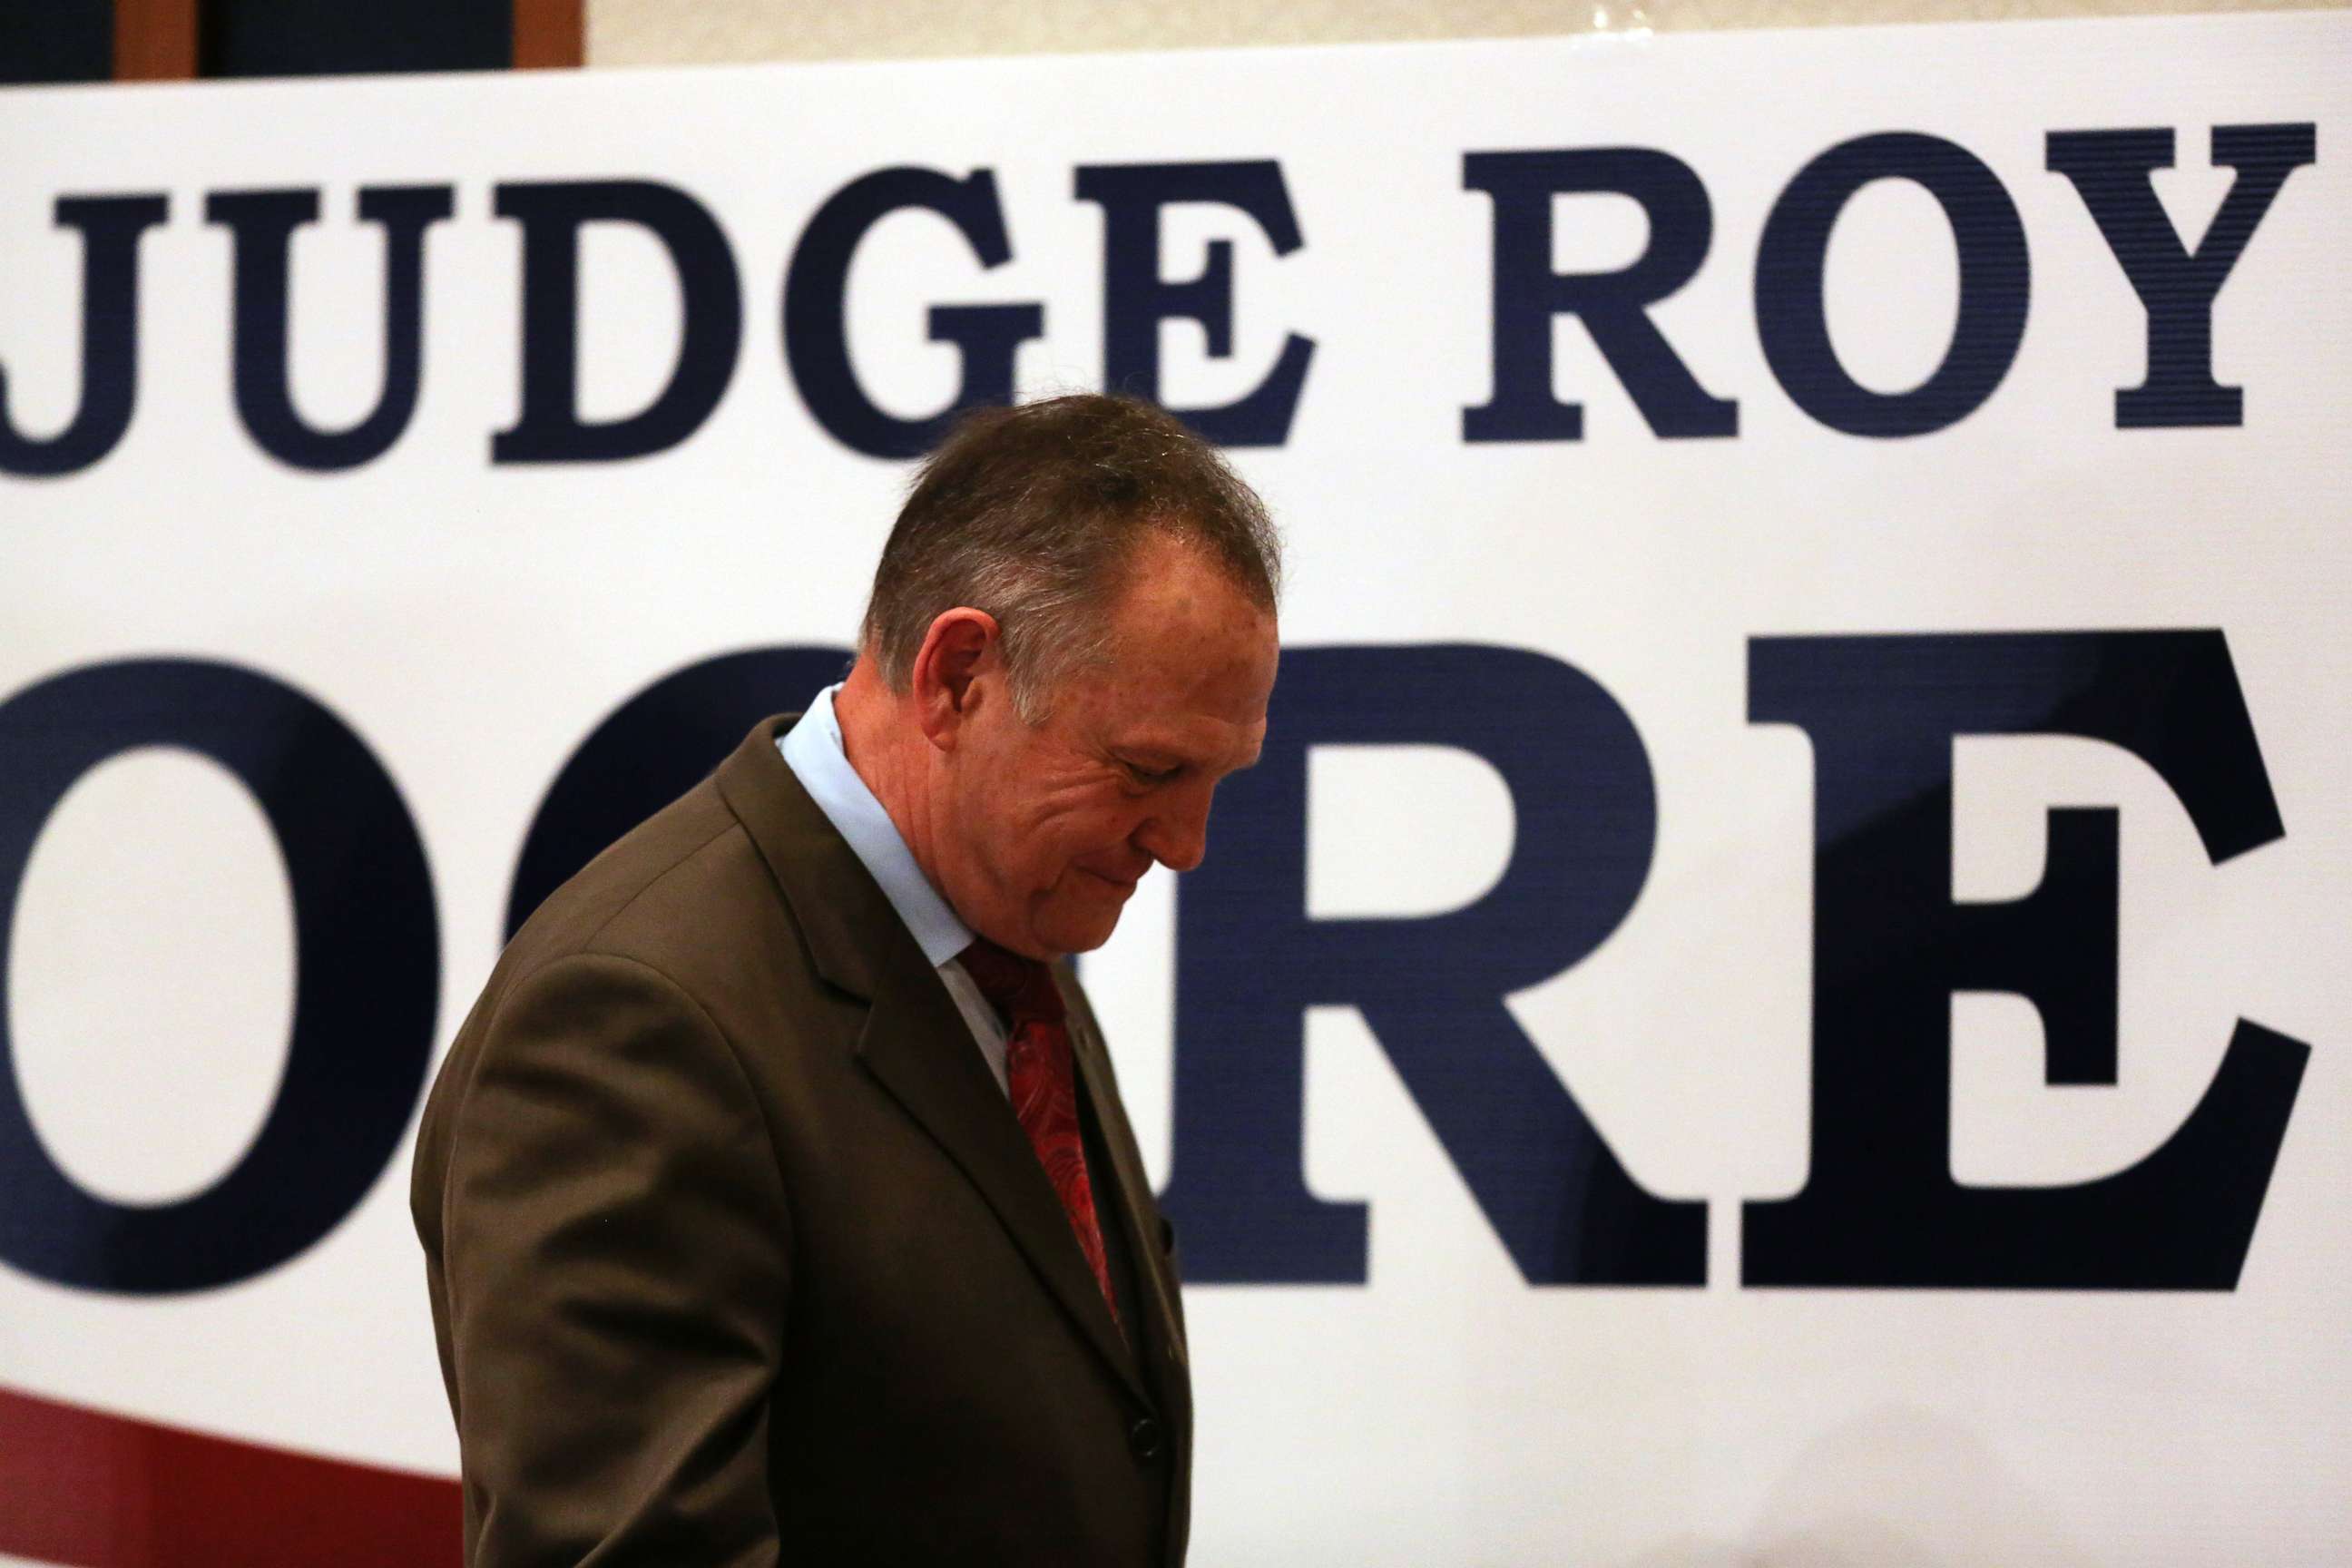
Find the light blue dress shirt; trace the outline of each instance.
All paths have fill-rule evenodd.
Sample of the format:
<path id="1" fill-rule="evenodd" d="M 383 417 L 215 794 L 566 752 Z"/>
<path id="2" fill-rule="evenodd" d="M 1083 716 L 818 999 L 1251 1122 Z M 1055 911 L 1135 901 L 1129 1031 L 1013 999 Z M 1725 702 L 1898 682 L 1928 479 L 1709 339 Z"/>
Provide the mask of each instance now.
<path id="1" fill-rule="evenodd" d="M 924 875 L 887 813 L 848 761 L 833 702 L 838 683 L 816 694 L 801 720 L 775 742 L 782 756 L 814 801 L 870 874 L 955 1001 L 1001 1089 L 1007 1086 L 1005 1031 L 994 1009 L 956 958 L 976 937 Z"/>

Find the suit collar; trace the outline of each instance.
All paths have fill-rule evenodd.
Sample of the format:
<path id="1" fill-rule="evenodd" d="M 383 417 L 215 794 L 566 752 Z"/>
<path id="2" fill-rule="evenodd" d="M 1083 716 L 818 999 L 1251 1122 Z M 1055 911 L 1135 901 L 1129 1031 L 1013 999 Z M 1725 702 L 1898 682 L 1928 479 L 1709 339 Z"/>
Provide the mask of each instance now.
<path id="1" fill-rule="evenodd" d="M 871 1005 L 856 1048 L 866 1067 L 978 1189 L 1067 1318 L 1139 1400 L 1152 1402 L 1071 1231 L 1067 1215 L 948 991 L 875 879 L 810 796 L 778 751 L 774 741 L 797 715 L 765 719 L 719 768 L 718 788 L 762 855 L 803 934 L 818 973 L 827 983 Z M 1090 1066 L 1084 1084 L 1100 1114 L 1104 1098 Z M 1122 1172 L 1120 1205 L 1132 1200 Z"/>
<path id="2" fill-rule="evenodd" d="M 868 870 L 929 963 L 935 967 L 955 957 L 971 943 L 975 936 L 926 877 L 891 816 L 848 760 L 833 704 L 837 684 L 819 692 L 807 711 L 782 737 L 778 748 L 806 793 Z"/>
<path id="3" fill-rule="evenodd" d="M 776 750 L 776 739 L 798 721 L 798 713 L 763 719 L 719 768 L 716 781 L 721 795 L 765 860 L 806 942 L 820 976 L 835 986 L 869 1002 L 876 994 L 875 951 L 896 940 L 913 947 L 884 893 Z"/>

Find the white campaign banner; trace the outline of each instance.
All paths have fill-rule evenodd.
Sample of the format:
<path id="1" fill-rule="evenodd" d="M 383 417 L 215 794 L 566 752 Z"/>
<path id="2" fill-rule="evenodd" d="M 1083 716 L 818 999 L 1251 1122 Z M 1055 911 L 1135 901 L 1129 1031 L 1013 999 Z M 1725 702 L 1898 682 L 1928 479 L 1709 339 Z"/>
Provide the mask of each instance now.
<path id="1" fill-rule="evenodd" d="M 1185 1255 L 1200 1419 L 1192 1561 L 1209 1564 L 2310 1564 L 2352 1559 L 2352 616 L 2351 15 L 2328 14 L 992 61 L 32 90 L 0 95 L 0 1554 L 65 1563 L 383 1561 L 383 1511 L 431 1519 L 407 1562 L 454 1561 L 454 1447 L 405 1203 L 415 1105 L 514 919 L 596 847 L 838 669 L 908 466 L 957 404 L 1088 386 L 1153 395 L 1224 444 L 1288 531 L 1284 670 L 1266 764 L 1222 791 L 1205 868 L 1146 888 L 1087 973 Z"/>

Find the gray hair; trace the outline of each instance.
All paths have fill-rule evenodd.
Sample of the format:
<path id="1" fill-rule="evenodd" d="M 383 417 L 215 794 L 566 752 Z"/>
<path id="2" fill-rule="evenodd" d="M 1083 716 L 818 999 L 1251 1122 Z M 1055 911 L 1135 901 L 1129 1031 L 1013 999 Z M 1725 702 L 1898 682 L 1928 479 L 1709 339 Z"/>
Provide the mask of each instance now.
<path id="1" fill-rule="evenodd" d="M 933 619 L 958 605 L 980 609 L 997 620 L 1015 710 L 1031 724 L 1046 716 L 1054 686 L 1076 668 L 1108 657 L 1108 616 L 1139 542 L 1153 533 L 1197 549 L 1261 609 L 1274 610 L 1280 582 L 1280 540 L 1262 502 L 1210 446 L 1166 411 L 1129 396 L 1082 394 L 966 414 L 920 467 L 880 557 L 859 637 L 890 690 L 908 690 L 914 661 Z"/>

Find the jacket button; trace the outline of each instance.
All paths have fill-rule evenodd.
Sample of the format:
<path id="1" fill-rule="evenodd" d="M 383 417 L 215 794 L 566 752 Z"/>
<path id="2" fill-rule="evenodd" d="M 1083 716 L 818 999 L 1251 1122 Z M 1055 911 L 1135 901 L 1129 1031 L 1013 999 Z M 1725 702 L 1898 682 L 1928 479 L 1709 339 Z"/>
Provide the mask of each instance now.
<path id="1" fill-rule="evenodd" d="M 1149 1463 L 1160 1458 L 1165 1448 L 1161 1424 L 1147 1415 L 1135 1421 L 1129 1433 L 1129 1447 L 1134 1457 L 1139 1462 Z"/>

